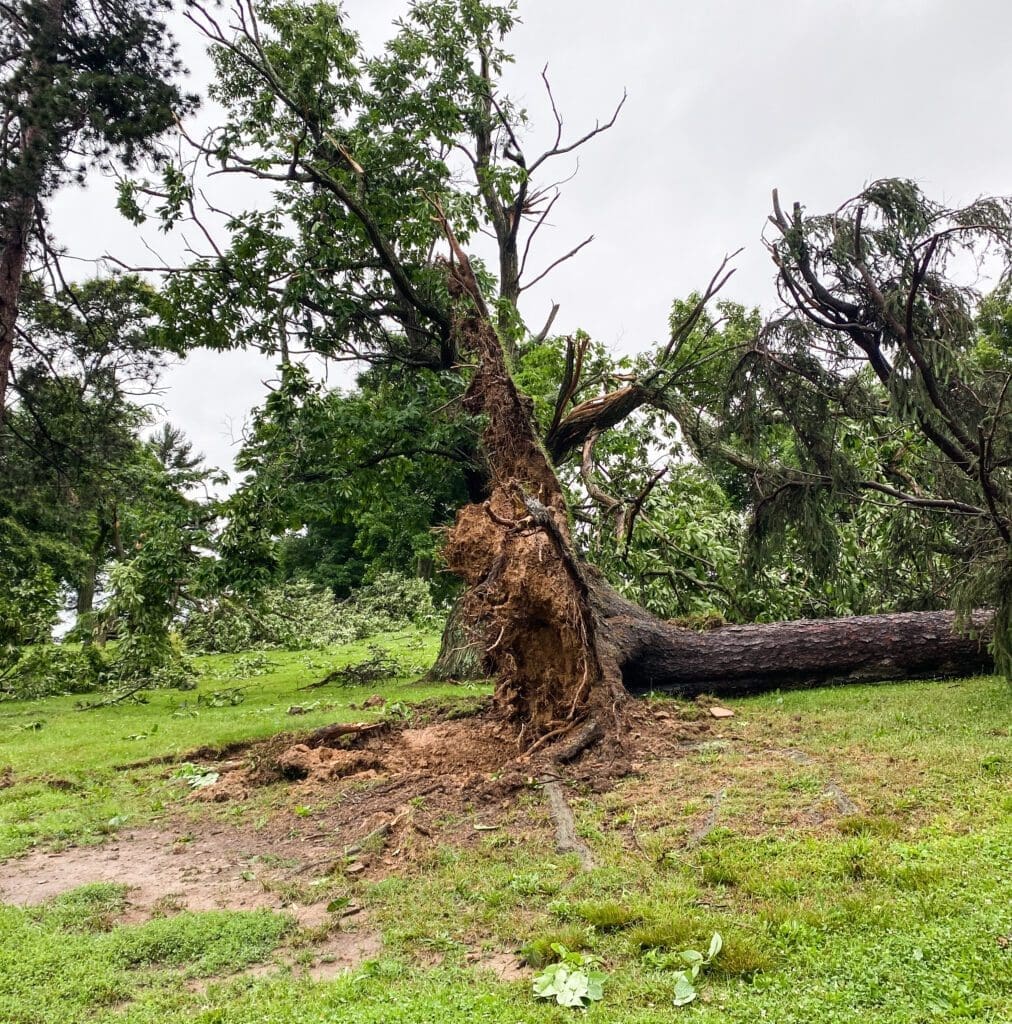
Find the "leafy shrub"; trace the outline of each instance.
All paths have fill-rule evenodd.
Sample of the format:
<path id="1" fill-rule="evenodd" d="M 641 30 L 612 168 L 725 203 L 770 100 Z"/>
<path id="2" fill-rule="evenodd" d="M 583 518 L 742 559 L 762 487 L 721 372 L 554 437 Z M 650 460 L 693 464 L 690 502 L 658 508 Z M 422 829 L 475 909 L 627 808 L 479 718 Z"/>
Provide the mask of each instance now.
<path id="1" fill-rule="evenodd" d="M 196 684 L 196 672 L 186 652 L 182 639 L 176 632 L 163 633 L 138 631 L 123 632 L 111 655 L 108 682 L 122 689 L 142 686 L 146 689 L 193 689 Z"/>
<path id="2" fill-rule="evenodd" d="M 64 694 L 81 694 L 95 691 L 107 680 L 109 669 L 108 659 L 103 650 L 95 646 L 75 647 L 48 643 L 25 648 L 17 661 L 0 680 L 0 698 L 31 699 Z"/>
<path id="3" fill-rule="evenodd" d="M 130 561 L 117 563 L 109 571 L 110 597 L 102 613 L 103 629 L 116 637 L 117 642 L 110 654 L 108 680 L 110 684 L 125 690 L 160 688 L 192 689 L 195 685 L 195 670 L 187 657 L 183 640 L 172 628 L 174 609 L 172 594 L 175 587 L 173 571 L 177 566 L 173 558 L 165 555 L 164 549 L 172 549 L 170 529 L 146 539 L 139 554 Z"/>
<path id="4" fill-rule="evenodd" d="M 349 642 L 409 625 L 433 625 L 439 621 L 428 586 L 423 580 L 385 572 L 344 602 L 337 602 L 330 592 L 307 583 L 291 583 L 263 592 L 255 602 L 248 602 L 229 596 L 221 596 L 201 611 L 191 615 L 183 625 L 183 633 L 191 649 L 212 653 L 232 653 L 253 649 L 302 650 Z"/>
<path id="5" fill-rule="evenodd" d="M 23 645 L 45 643 L 57 618 L 58 588 L 51 571 L 46 566 L 33 563 L 29 558 L 19 559 L 24 553 L 15 549 L 9 537 L 5 537 L 5 532 L 11 530 L 12 524 L 9 519 L 0 519 L 0 563 L 3 567 L 3 576 L 0 580 L 0 671 L 19 661 Z"/>
<path id="6" fill-rule="evenodd" d="M 393 622 L 411 622 L 417 625 L 429 625 L 437 619 L 429 587 L 424 580 L 395 573 L 388 572 L 377 575 L 373 580 L 354 594 L 350 601 L 357 614 L 364 617 L 384 617 Z"/>

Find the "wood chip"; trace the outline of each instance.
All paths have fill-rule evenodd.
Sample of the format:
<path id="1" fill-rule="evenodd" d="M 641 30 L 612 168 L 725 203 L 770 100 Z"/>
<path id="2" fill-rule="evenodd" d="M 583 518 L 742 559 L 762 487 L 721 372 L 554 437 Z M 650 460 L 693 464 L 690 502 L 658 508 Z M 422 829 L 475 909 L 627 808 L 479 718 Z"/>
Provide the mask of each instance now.
<path id="1" fill-rule="evenodd" d="M 733 710 L 718 706 L 709 707 L 709 712 L 713 718 L 721 719 L 734 717 L 735 714 Z"/>

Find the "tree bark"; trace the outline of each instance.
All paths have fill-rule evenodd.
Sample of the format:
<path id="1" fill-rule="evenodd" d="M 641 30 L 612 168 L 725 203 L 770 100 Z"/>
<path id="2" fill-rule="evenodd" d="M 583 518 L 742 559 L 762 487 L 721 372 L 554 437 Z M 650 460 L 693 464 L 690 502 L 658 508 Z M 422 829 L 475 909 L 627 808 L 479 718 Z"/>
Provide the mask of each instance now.
<path id="1" fill-rule="evenodd" d="M 436 681 L 452 681 L 457 682 L 484 678 L 486 673 L 483 662 L 484 647 L 476 637 L 468 617 L 467 601 L 457 601 L 451 610 L 442 634 L 440 649 L 437 659 L 427 674 L 427 678 Z"/>
<path id="2" fill-rule="evenodd" d="M 26 261 L 34 201 L 23 199 L 9 204 L 8 209 L 3 211 L 3 239 L 0 245 L 0 425 L 4 422 L 7 405 L 7 395 L 16 329 L 21 283 Z"/>
<path id="3" fill-rule="evenodd" d="M 592 601 L 598 637 L 609 645 L 627 691 L 634 694 L 661 691 L 690 698 L 703 694 L 732 697 L 778 689 L 794 689 L 837 684 L 964 676 L 994 670 L 994 661 L 989 649 L 992 613 L 980 610 L 964 625 L 952 611 L 900 613 L 727 626 L 703 632 L 677 627 L 658 619 L 614 592 L 591 566 L 584 571 L 592 582 Z M 483 650 L 460 602 L 451 613 L 430 678 L 455 681 L 480 679 L 494 670 L 483 662 Z"/>
<path id="4" fill-rule="evenodd" d="M 47 110 L 46 95 L 59 71 L 59 46 L 65 10 L 64 0 L 50 0 L 42 9 L 31 58 L 30 93 L 22 110 L 5 112 L 8 117 L 17 116 L 20 148 L 12 161 L 13 167 L 8 179 L 9 194 L 0 197 L 0 425 L 5 420 L 22 281 L 32 238 L 36 208 L 45 181 L 52 145 L 46 119 L 52 112 Z"/>
<path id="5" fill-rule="evenodd" d="M 626 689 L 635 693 L 662 690 L 691 698 L 704 692 L 719 696 L 736 696 L 778 688 L 785 689 L 827 684 L 970 675 L 994 667 L 989 648 L 991 612 L 977 611 L 963 630 L 952 611 L 901 613 L 722 627 L 701 633 L 667 624 L 620 597 L 603 582 L 594 588 L 593 600 L 599 633 L 613 646 Z"/>

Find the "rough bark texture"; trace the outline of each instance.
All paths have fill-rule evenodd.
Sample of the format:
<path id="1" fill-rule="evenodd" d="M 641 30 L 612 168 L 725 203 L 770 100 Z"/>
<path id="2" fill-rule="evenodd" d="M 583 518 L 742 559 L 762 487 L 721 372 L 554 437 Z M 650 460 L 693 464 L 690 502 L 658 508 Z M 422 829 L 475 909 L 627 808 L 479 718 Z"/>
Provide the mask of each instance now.
<path id="1" fill-rule="evenodd" d="M 662 690 L 692 697 L 701 693 L 731 696 L 778 688 L 795 688 L 822 684 L 967 675 L 993 667 L 988 647 L 991 616 L 987 611 L 974 614 L 971 634 L 957 629 L 956 617 L 952 611 L 902 613 L 723 627 L 703 633 L 671 626 L 618 596 L 605 584 L 594 587 L 594 609 L 599 631 L 615 649 L 626 689 L 635 692 Z"/>
<path id="2" fill-rule="evenodd" d="M 21 283 L 26 261 L 32 217 L 33 201 L 29 199 L 22 199 L 11 203 L 3 213 L 3 238 L 0 244 L 0 423 L 4 421 L 7 405 L 7 395 L 16 330 Z"/>
<path id="3" fill-rule="evenodd" d="M 442 681 L 459 681 L 479 679 L 486 676 L 483 659 L 484 649 L 467 617 L 467 603 L 463 601 L 455 604 L 450 613 L 443 631 L 439 653 L 436 661 L 428 673 L 428 679 Z"/>
<path id="4" fill-rule="evenodd" d="M 667 624 L 624 599 L 604 583 L 592 567 L 585 567 L 599 642 L 608 645 L 628 692 L 639 693 L 660 690 L 692 698 L 702 693 L 725 696 L 830 684 L 961 676 L 994 669 L 988 643 L 991 633 L 991 612 L 980 611 L 962 629 L 952 611 L 900 613 L 724 627 L 701 633 Z M 459 680 L 480 678 L 488 674 L 481 649 L 458 604 L 448 623 L 439 658 L 432 671 L 433 678 Z"/>
<path id="5" fill-rule="evenodd" d="M 49 0 L 41 9 L 34 54 L 31 62 L 30 91 L 22 109 L 5 111 L 7 116 L 17 118 L 20 147 L 15 155 L 11 155 L 12 172 L 8 176 L 8 194 L 0 196 L 0 424 L 5 419 L 22 281 L 32 237 L 37 203 L 43 187 L 51 145 L 46 119 L 45 94 L 60 70 L 57 50 L 65 11 L 65 0 Z"/>

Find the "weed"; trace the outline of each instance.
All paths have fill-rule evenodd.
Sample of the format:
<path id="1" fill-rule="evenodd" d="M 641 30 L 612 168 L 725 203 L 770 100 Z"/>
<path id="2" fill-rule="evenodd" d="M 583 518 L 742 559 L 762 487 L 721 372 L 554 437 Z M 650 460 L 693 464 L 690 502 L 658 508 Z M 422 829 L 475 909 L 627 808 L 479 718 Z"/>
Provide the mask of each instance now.
<path id="1" fill-rule="evenodd" d="M 895 820 L 883 815 L 873 815 L 853 814 L 840 819 L 835 827 L 844 835 L 855 836 L 875 836 L 883 838 L 892 838 L 898 835 L 900 831 L 900 826 Z"/>
<path id="2" fill-rule="evenodd" d="M 560 947 L 570 950 L 585 950 L 590 948 L 590 938 L 586 929 L 574 928 L 562 929 L 535 936 L 528 940 L 521 949 L 521 956 L 528 966 L 538 969 L 556 961 L 559 955 L 556 949 Z"/>
<path id="3" fill-rule="evenodd" d="M 669 919 L 662 922 L 648 923 L 629 931 L 629 943 L 634 948 L 642 950 L 656 949 L 661 950 L 672 950 L 681 948 L 694 940 L 701 930 L 698 922 L 687 917 Z"/>
<path id="4" fill-rule="evenodd" d="M 580 903 L 573 910 L 574 915 L 600 931 L 613 931 L 623 929 L 640 920 L 640 915 L 626 907 L 615 902 L 609 901 L 600 903 L 588 902 Z"/>
<path id="5" fill-rule="evenodd" d="M 533 980 L 533 993 L 537 998 L 553 1000 L 561 1006 L 582 1009 L 603 998 L 603 986 L 607 976 L 597 968 L 600 958 L 571 951 L 561 944 L 554 944 L 553 949 L 557 959 L 545 967 Z"/>

